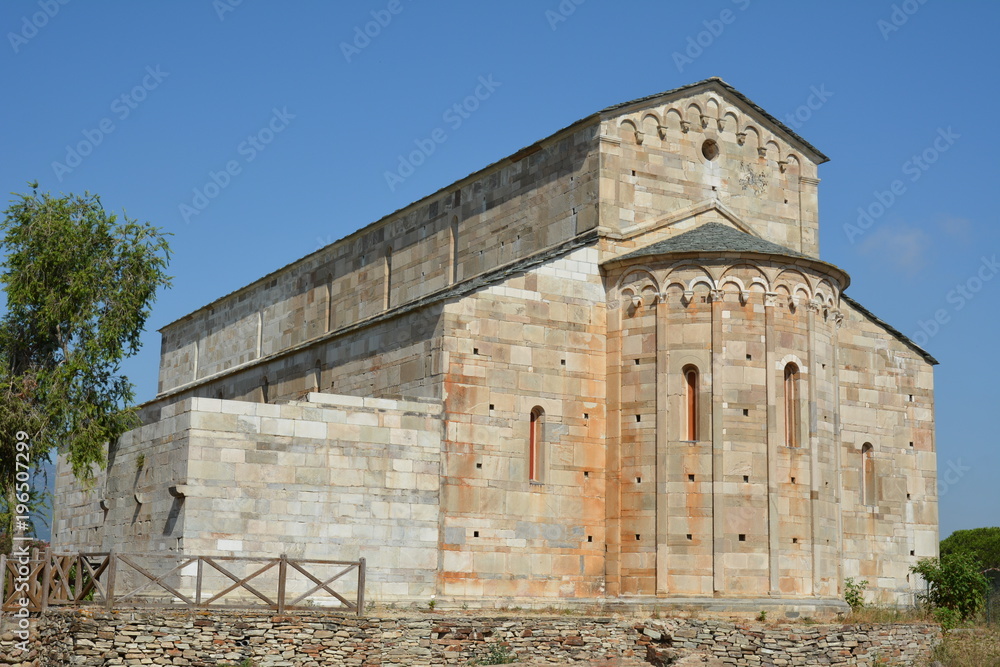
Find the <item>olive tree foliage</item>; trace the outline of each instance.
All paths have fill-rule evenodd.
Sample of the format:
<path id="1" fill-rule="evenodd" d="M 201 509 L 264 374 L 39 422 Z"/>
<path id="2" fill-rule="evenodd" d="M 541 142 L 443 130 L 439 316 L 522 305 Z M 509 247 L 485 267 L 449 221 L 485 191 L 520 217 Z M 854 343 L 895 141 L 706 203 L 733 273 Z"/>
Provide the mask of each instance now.
<path id="1" fill-rule="evenodd" d="M 94 466 L 104 467 L 106 445 L 137 424 L 133 386 L 120 372 L 121 361 L 139 351 L 141 336 L 158 288 L 169 286 L 170 279 L 165 272 L 171 253 L 164 234 L 155 226 L 107 213 L 96 194 L 54 196 L 38 193 L 36 183 L 31 193 L 14 196 L 0 225 L 0 277 L 6 297 L 6 310 L 0 318 L 0 488 L 7 499 L 16 481 L 16 433 L 23 432 L 30 436 L 30 463 L 37 470 L 55 448 L 65 454 L 77 479 L 92 479 Z"/>

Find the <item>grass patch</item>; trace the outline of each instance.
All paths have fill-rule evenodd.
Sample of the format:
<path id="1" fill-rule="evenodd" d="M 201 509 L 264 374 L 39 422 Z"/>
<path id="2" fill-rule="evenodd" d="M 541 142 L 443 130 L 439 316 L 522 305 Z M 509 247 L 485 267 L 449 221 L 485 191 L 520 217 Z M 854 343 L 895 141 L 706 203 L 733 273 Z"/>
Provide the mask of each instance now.
<path id="1" fill-rule="evenodd" d="M 844 620 L 844 623 L 857 624 L 906 623 L 934 623 L 935 621 L 932 615 L 922 608 L 903 608 L 884 606 L 865 606 L 851 612 Z"/>
<path id="2" fill-rule="evenodd" d="M 934 651 L 932 659 L 940 662 L 946 667 L 1000 667 L 1000 628 L 975 627 L 946 632 L 942 642 Z"/>

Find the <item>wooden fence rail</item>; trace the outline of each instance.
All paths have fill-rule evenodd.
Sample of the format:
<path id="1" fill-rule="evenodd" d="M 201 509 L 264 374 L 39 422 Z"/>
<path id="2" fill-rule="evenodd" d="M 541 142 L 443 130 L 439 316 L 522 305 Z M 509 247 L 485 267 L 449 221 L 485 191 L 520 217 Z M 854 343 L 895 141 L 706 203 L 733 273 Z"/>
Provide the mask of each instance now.
<path id="1" fill-rule="evenodd" d="M 312 608 L 326 601 L 339 610 L 363 614 L 366 565 L 364 558 L 354 561 L 344 561 L 290 558 L 284 554 L 277 558 L 107 552 L 99 553 L 55 554 L 33 550 L 29 554 L 0 555 L 0 599 L 3 612 L 27 608 L 30 612 L 45 612 L 49 607 L 69 605 L 93 605 L 107 608 L 156 608 L 185 606 L 190 609 L 230 608 L 245 609 L 265 606 L 280 613 L 289 610 Z M 339 593 L 333 585 L 353 581 L 356 575 L 356 591 Z"/>

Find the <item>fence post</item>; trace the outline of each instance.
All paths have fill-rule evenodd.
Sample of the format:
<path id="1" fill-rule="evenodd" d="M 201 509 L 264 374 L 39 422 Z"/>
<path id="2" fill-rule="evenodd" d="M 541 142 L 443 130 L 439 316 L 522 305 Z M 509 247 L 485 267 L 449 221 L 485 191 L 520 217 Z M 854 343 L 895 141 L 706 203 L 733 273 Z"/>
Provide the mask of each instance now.
<path id="1" fill-rule="evenodd" d="M 285 609 L 286 573 L 287 574 L 287 554 L 281 554 L 279 564 L 279 572 L 277 600 L 278 610 L 277 608 L 278 613 L 284 613 Z"/>
<path id="2" fill-rule="evenodd" d="M 113 550 L 109 555 L 107 591 L 106 607 L 109 612 L 113 609 L 114 590 L 117 559 L 117 555 Z"/>
<path id="3" fill-rule="evenodd" d="M 366 559 L 360 556 L 359 560 L 358 583 L 357 606 L 357 615 L 360 616 L 364 614 L 364 595 L 366 572 Z"/>
<path id="4" fill-rule="evenodd" d="M 196 591 L 195 600 L 196 606 L 200 606 L 201 602 L 203 575 L 203 561 L 201 556 L 197 556 L 197 563 Z"/>
<path id="5" fill-rule="evenodd" d="M 52 571 L 51 564 L 51 552 L 46 548 L 42 553 L 41 557 L 44 558 L 42 577 L 42 587 L 40 599 L 40 612 L 43 613 L 47 611 L 51 586 Z"/>
<path id="6" fill-rule="evenodd" d="M 7 600 L 6 596 L 7 568 L 7 554 L 0 554 L 0 631 L 3 631 L 3 613 Z"/>

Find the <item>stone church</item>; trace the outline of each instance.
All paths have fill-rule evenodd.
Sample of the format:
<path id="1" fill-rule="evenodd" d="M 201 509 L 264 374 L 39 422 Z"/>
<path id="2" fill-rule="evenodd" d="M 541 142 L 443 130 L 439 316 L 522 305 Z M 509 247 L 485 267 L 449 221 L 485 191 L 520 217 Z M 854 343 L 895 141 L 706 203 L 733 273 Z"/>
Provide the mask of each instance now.
<path id="1" fill-rule="evenodd" d="M 845 293 L 850 276 L 819 257 L 818 168 L 828 157 L 735 89 L 715 78 L 599 111 L 163 327 L 158 397 L 142 407 L 143 424 L 110 448 L 108 470 L 89 491 L 59 467 L 54 544 L 57 549 L 368 559 L 368 595 L 378 600 L 549 604 L 567 598 L 729 608 L 842 610 L 845 577 L 868 580 L 870 600 L 910 603 L 918 585 L 907 569 L 921 557 L 937 556 L 938 536 L 932 357 Z"/>

